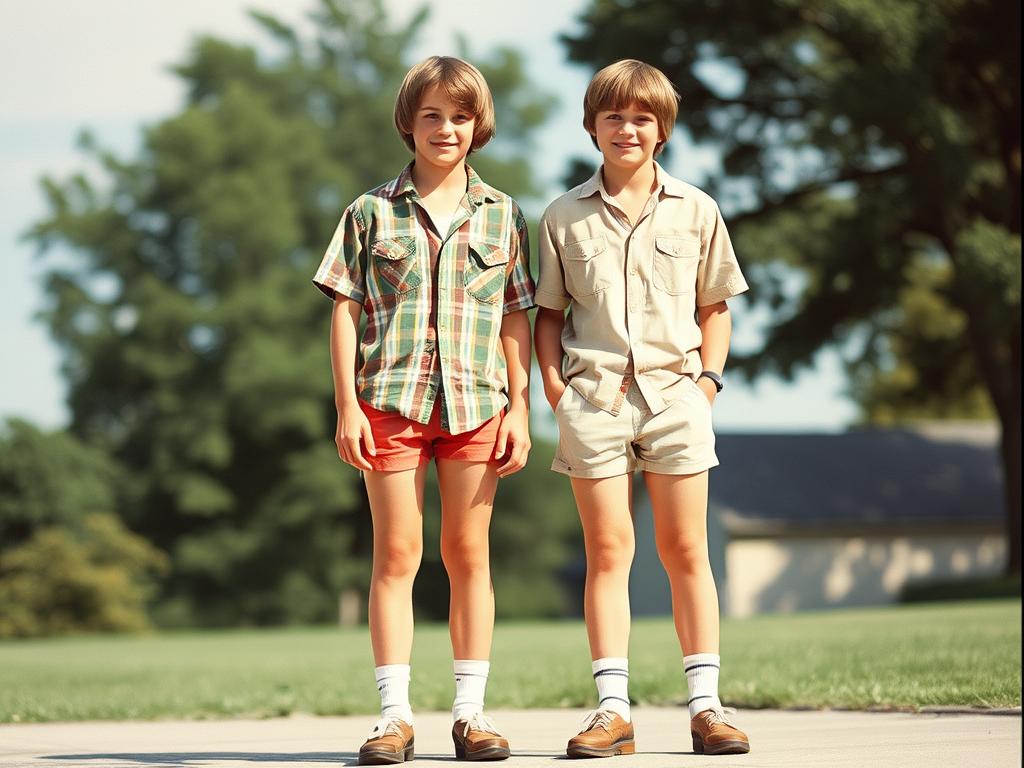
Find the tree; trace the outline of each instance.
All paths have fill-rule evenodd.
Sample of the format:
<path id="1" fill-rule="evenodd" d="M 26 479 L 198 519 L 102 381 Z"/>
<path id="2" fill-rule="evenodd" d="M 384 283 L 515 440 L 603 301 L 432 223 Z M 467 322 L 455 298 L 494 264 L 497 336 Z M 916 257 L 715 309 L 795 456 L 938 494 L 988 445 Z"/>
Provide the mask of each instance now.
<path id="1" fill-rule="evenodd" d="M 128 532 L 113 512 L 125 480 L 117 465 L 102 453 L 63 433 L 46 434 L 19 420 L 11 420 L 0 435 L 0 637 L 21 637 L 71 632 L 141 630 L 148 626 L 147 609 L 154 578 L 166 569 L 166 556 L 140 537 Z"/>
<path id="2" fill-rule="evenodd" d="M 177 71 L 189 87 L 183 111 L 147 129 L 139 156 L 121 159 L 85 140 L 85 148 L 102 163 L 102 179 L 45 180 L 51 215 L 32 230 L 40 246 L 69 245 L 78 257 L 70 266 L 50 262 L 47 321 L 64 352 L 75 435 L 109 450 L 137 480 L 136 492 L 119 510 L 130 527 L 170 553 L 174 568 L 163 586 L 159 620 L 166 624 L 333 620 L 341 591 L 366 589 L 370 528 L 362 487 L 354 471 L 341 465 L 332 442 L 335 420 L 328 350 L 329 305 L 309 282 L 343 207 L 357 195 L 397 174 L 410 157 L 392 125 L 392 105 L 425 11 L 401 28 L 387 20 L 380 0 L 362 3 L 320 0 L 313 15 L 317 32 L 310 40 L 268 15 L 253 15 L 274 43 L 274 51 L 202 37 Z M 494 91 L 503 141 L 470 160 L 489 182 L 519 197 L 535 192 L 527 158 L 530 132 L 544 120 L 551 102 L 527 83 L 519 54 L 497 49 L 480 64 Z M 543 509 L 529 512 L 543 528 Z"/>
<path id="3" fill-rule="evenodd" d="M 0 637 L 27 637 L 82 632 L 109 632 L 140 631 L 148 628 L 147 604 L 153 593 L 155 577 L 167 569 L 167 557 L 141 537 L 128 531 L 114 514 L 89 512 L 73 524 L 40 528 L 26 543 L 0 551 Z"/>
<path id="4" fill-rule="evenodd" d="M 24 543 L 42 528 L 54 525 L 73 525 L 89 512 L 113 511 L 125 486 L 122 470 L 101 451 L 84 444 L 72 436 L 62 432 L 46 433 L 19 419 L 9 419 L 0 431 L 0 551 Z"/>
<path id="5" fill-rule="evenodd" d="M 1006 0 L 815 0 L 744 0 L 735 3 L 643 0 L 592 0 L 578 34 L 564 38 L 571 59 L 597 66 L 624 57 L 640 58 L 664 70 L 683 93 L 681 120 L 698 141 L 713 142 L 722 150 L 722 170 L 711 186 L 738 212 L 728 219 L 755 286 L 754 301 L 770 309 L 773 317 L 763 351 L 738 362 L 749 375 L 771 370 L 790 377 L 825 345 L 839 345 L 848 357 L 854 388 L 867 418 L 884 420 L 901 411 L 910 415 L 995 412 L 1001 424 L 1010 573 L 1020 573 L 1021 434 L 1020 191 L 1020 4 Z"/>

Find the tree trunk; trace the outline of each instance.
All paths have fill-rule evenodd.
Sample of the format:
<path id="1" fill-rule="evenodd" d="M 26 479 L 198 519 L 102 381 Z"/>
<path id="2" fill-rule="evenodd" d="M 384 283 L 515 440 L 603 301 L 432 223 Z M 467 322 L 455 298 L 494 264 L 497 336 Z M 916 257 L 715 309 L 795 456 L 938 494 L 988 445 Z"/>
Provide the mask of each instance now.
<path id="1" fill-rule="evenodd" d="M 956 273 L 955 288 L 956 302 L 967 316 L 967 334 L 980 375 L 995 408 L 1001 425 L 1000 451 L 1003 474 L 1007 555 L 1005 570 L 1006 575 L 1019 575 L 1021 571 L 1021 370 L 1021 319 L 1019 307 L 1009 320 L 1012 324 L 1009 333 L 1002 327 L 986 327 L 986 312 L 982 301 L 967 289 L 968 281 L 963 276 L 962 256 L 955 247 L 955 239 L 947 229 L 939 228 L 938 239 L 943 243 Z"/>

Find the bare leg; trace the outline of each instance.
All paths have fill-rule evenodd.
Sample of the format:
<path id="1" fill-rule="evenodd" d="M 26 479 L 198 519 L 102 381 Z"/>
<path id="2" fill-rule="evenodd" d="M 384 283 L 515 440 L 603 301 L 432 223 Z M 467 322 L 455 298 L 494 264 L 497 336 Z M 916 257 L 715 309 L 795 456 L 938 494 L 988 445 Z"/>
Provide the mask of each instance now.
<path id="1" fill-rule="evenodd" d="M 454 659 L 488 660 L 490 653 L 494 621 L 494 598 L 489 566 L 489 527 L 497 484 L 496 466 L 485 462 L 471 462 L 437 459 L 437 465 L 442 507 L 441 556 L 450 580 L 450 611 L 449 626 Z"/>
<path id="2" fill-rule="evenodd" d="M 708 471 L 691 475 L 671 475 L 646 472 L 645 477 L 652 505 L 657 549 L 670 581 L 675 627 L 684 656 L 699 653 L 719 653 L 719 603 L 708 554 L 707 527 Z"/>
<path id="3" fill-rule="evenodd" d="M 426 464 L 416 469 L 392 472 L 369 471 L 364 474 L 373 521 L 373 565 L 369 597 L 369 625 L 375 665 L 409 664 L 413 635 L 412 587 L 422 556 L 422 513 Z"/>
<path id="4" fill-rule="evenodd" d="M 631 496 L 631 474 L 624 474 L 616 477 L 596 479 L 572 478 L 572 486 L 583 528 L 587 562 L 587 570 L 584 601 L 585 616 L 592 658 L 627 657 L 630 626 L 630 613 L 628 591 L 629 572 L 635 549 L 633 524 L 630 510 Z"/>

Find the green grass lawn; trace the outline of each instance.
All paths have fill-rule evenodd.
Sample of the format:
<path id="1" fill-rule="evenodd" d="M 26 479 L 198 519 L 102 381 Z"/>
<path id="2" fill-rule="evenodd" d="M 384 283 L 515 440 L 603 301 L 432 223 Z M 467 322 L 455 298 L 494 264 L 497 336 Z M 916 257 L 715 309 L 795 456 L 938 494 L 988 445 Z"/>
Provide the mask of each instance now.
<path id="1" fill-rule="evenodd" d="M 183 632 L 131 637 L 98 637 L 0 642 L 0 722 L 100 719 L 200 718 L 283 715 L 294 712 L 325 714 L 375 713 L 378 706 L 366 629 L 304 628 L 298 629 Z M 1021 706 L 1021 601 L 1007 600 L 903 606 L 727 620 L 722 626 L 722 699 L 729 705 L 748 707 L 914 708 L 931 705 Z M 488 707 L 590 707 L 595 703 L 584 626 L 578 621 L 498 624 L 495 636 Z M 680 704 L 686 697 L 680 654 L 669 619 L 635 621 L 631 641 L 631 696 L 642 704 Z M 419 625 L 413 658 L 412 703 L 419 710 L 450 708 L 453 686 L 446 626 Z"/>

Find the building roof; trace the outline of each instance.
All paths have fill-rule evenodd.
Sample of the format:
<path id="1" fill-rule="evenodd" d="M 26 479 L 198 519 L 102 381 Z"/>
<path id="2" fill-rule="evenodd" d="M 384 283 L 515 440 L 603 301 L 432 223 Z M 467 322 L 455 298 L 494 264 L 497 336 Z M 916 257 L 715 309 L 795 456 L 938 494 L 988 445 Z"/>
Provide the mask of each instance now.
<path id="1" fill-rule="evenodd" d="M 715 447 L 722 465 L 711 472 L 710 510 L 732 536 L 877 534 L 928 529 L 999 530 L 1005 517 L 998 443 L 998 425 L 986 423 L 949 423 L 888 430 L 859 429 L 840 434 L 720 434 Z"/>

